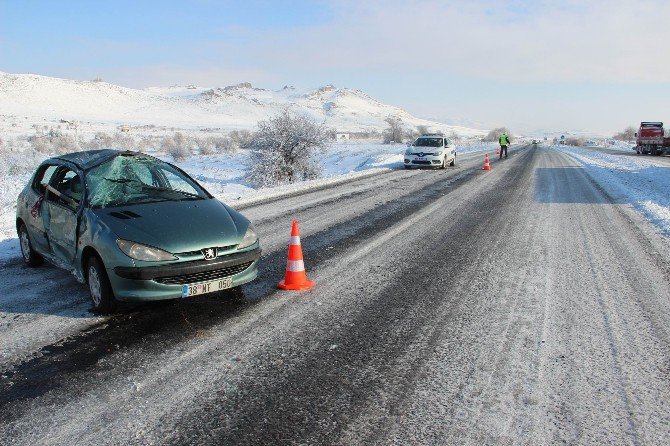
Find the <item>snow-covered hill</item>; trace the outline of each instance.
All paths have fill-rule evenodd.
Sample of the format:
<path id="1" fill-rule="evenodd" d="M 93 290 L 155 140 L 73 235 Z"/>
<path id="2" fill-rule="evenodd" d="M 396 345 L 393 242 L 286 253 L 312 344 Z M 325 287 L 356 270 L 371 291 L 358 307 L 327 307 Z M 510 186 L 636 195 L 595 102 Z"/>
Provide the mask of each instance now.
<path id="1" fill-rule="evenodd" d="M 401 108 L 381 103 L 360 90 L 336 87 L 329 85 L 313 90 L 302 90 L 287 86 L 277 91 L 258 88 L 246 83 L 225 87 L 178 86 L 165 88 L 155 87 L 142 90 L 127 88 L 104 82 L 68 80 L 29 74 L 0 73 L 0 116 L 19 124 L 60 120 L 75 121 L 97 124 L 153 125 L 186 129 L 216 128 L 221 130 L 252 129 L 258 121 L 273 115 L 286 106 L 307 114 L 331 127 L 344 132 L 362 132 L 386 129 L 385 119 L 390 116 L 399 117 L 407 128 L 425 124 L 435 131 L 456 132 L 463 136 L 480 135 L 482 131 L 439 123 L 415 117 Z"/>

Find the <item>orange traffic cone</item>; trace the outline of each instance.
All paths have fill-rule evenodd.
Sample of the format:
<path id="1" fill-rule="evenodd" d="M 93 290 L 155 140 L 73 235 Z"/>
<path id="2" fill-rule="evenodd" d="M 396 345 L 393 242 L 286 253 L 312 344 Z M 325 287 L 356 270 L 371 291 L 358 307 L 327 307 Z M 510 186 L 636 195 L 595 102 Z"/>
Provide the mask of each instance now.
<path id="1" fill-rule="evenodd" d="M 499 145 L 497 148 L 497 151 L 496 155 L 499 156 L 501 152 L 501 149 Z"/>
<path id="2" fill-rule="evenodd" d="M 482 170 L 489 171 L 491 170 L 490 165 L 490 161 L 489 156 L 490 155 L 486 154 L 485 159 L 485 164 Z"/>
<path id="3" fill-rule="evenodd" d="M 291 240 L 289 245 L 287 265 L 284 280 L 278 283 L 278 288 L 285 290 L 306 290 L 310 289 L 314 286 L 313 282 L 307 279 L 304 266 L 302 250 L 300 240 L 298 222 L 294 219 L 291 234 Z"/>

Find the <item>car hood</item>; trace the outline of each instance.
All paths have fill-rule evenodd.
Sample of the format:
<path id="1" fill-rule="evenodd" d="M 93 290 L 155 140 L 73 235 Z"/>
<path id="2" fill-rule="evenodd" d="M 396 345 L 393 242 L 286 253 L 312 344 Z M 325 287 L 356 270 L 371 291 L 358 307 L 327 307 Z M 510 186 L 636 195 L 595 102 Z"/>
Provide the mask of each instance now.
<path id="1" fill-rule="evenodd" d="M 119 238 L 144 244 L 162 249 L 172 253 L 181 253 L 195 251 L 209 247 L 221 247 L 239 244 L 249 223 L 244 217 L 228 208 L 216 199 L 173 201 L 130 205 L 112 208 L 94 209 L 95 213 Z"/>
<path id="2" fill-rule="evenodd" d="M 445 148 L 435 147 L 410 147 L 409 150 L 410 154 L 415 155 L 417 155 L 421 153 L 426 154 L 431 154 L 445 150 Z"/>

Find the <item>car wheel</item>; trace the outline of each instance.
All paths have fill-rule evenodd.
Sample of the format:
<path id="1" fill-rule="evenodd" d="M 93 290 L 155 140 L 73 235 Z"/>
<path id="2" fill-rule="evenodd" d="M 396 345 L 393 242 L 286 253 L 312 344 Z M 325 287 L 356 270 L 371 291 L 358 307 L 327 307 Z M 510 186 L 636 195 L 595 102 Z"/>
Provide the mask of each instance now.
<path id="1" fill-rule="evenodd" d="M 454 154 L 454 157 L 450 164 L 451 167 L 454 167 L 456 164 L 456 154 Z"/>
<path id="2" fill-rule="evenodd" d="M 114 297 L 110 282 L 105 269 L 100 259 L 96 256 L 92 256 L 87 263 L 87 274 L 86 276 L 90 294 L 93 304 L 93 311 L 100 313 L 108 313 L 113 311 L 116 307 L 116 300 Z"/>
<path id="3" fill-rule="evenodd" d="M 33 249 L 25 224 L 21 224 L 18 231 L 21 250 L 23 259 L 26 265 L 30 267 L 36 267 L 41 265 L 44 261 L 43 257 Z"/>
<path id="4" fill-rule="evenodd" d="M 656 146 L 652 146 L 651 150 L 650 151 L 651 155 L 653 156 L 657 156 L 658 154 L 657 148 Z"/>

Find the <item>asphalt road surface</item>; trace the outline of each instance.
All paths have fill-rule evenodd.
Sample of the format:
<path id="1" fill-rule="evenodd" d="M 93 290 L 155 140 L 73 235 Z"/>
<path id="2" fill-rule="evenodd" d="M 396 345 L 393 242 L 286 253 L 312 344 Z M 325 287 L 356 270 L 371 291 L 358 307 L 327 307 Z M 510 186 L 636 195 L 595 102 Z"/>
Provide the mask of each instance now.
<path id="1" fill-rule="evenodd" d="M 614 203 L 570 157 L 550 148 L 528 146 L 511 149 L 509 159 L 492 161 L 492 171 L 483 173 L 481 153 L 460 158 L 457 167 L 441 171 L 397 171 L 243 210 L 257 225 L 264 249 L 261 277 L 240 292 L 130 308 L 108 318 L 78 317 L 87 305 L 84 288 L 52 267 L 31 271 L 16 263 L 3 268 L 0 279 L 16 282 L 12 300 L 0 300 L 0 309 L 13 316 L 3 318 L 0 333 L 6 350 L 0 380 L 0 443 L 5 444 L 512 444 L 670 444 L 670 256 L 667 241 L 620 203 Z M 283 273 L 291 219 L 299 219 L 308 277 L 317 283 L 314 291 L 290 294 L 274 288 Z"/>

